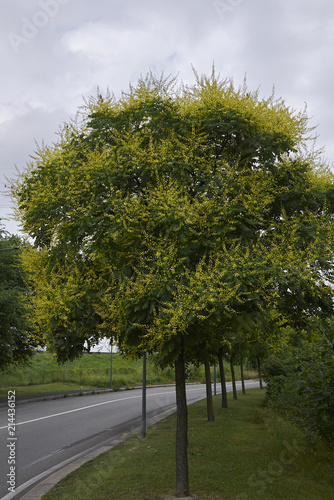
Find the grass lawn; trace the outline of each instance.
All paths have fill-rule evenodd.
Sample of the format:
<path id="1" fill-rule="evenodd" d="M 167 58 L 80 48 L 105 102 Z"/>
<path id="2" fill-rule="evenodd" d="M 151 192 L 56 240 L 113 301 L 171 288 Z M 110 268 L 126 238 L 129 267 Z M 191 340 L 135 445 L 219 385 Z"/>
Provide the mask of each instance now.
<path id="1" fill-rule="evenodd" d="M 189 406 L 189 472 L 191 493 L 201 500 L 328 500 L 334 498 L 334 457 L 319 443 L 314 451 L 307 448 L 299 429 L 262 406 L 264 393 L 259 389 L 250 389 L 245 396 L 239 393 L 238 401 L 229 400 L 229 410 L 220 408 L 221 396 L 214 397 L 216 422 L 210 424 L 206 420 L 206 404 L 204 400 Z M 65 500 L 76 499 L 102 500 L 106 499 L 125 500 L 161 500 L 174 494 L 175 475 L 174 452 L 176 414 L 147 429 L 147 436 L 144 440 L 138 435 L 133 436 L 110 451 L 87 463 L 65 478 L 44 496 L 43 500 Z"/>

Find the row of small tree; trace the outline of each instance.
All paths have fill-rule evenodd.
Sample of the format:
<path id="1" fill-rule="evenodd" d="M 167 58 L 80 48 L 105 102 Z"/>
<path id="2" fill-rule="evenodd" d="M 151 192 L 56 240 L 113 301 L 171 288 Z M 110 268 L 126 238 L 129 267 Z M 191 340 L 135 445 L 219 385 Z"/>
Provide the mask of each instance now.
<path id="1" fill-rule="evenodd" d="M 185 362 L 200 361 L 208 368 L 213 356 L 221 356 L 231 347 L 238 353 L 246 345 L 256 345 L 261 349 L 279 350 L 289 343 L 292 335 L 312 336 L 315 326 L 333 314 L 332 259 L 334 192 L 332 172 L 315 152 L 306 148 L 311 135 L 306 112 L 295 113 L 279 98 L 260 99 L 258 92 L 250 92 L 245 85 L 237 89 L 231 80 L 222 80 L 213 70 L 209 77 L 195 74 L 195 84 L 187 86 L 172 78 L 156 77 L 150 73 L 118 98 L 109 93 L 88 99 L 75 120 L 64 125 L 55 144 L 40 147 L 13 186 L 12 193 L 17 202 L 17 212 L 23 228 L 34 243 L 21 254 L 30 292 L 27 296 L 29 323 L 52 350 L 56 351 L 60 362 L 79 356 L 85 342 L 96 343 L 103 336 L 114 337 L 125 355 L 140 356 L 145 352 L 154 353 L 162 366 L 174 365 L 177 403 L 176 467 L 176 495 L 189 495 L 187 452 L 187 411 L 185 389 Z"/>

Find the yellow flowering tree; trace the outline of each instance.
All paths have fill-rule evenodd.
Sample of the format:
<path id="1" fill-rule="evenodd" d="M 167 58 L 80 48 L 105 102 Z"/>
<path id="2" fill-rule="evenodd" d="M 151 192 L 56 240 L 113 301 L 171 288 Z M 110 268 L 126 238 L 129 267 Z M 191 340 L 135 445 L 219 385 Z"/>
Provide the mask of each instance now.
<path id="1" fill-rule="evenodd" d="M 138 356 L 146 351 L 156 352 L 162 364 L 174 363 L 177 401 L 176 492 L 180 496 L 189 494 L 187 454 L 187 418 L 184 369 L 185 360 L 193 358 L 202 345 L 208 350 L 238 326 L 241 319 L 251 314 L 259 318 L 268 310 L 276 311 L 288 323 L 296 320 L 296 306 L 305 311 L 304 324 L 308 316 L 329 314 L 331 292 L 327 284 L 331 277 L 330 249 L 333 200 L 332 176 L 313 154 L 306 154 L 303 149 L 308 133 L 306 113 L 295 113 L 279 99 L 260 100 L 257 92 L 249 92 L 246 87 L 236 88 L 230 80 L 222 80 L 213 73 L 210 77 L 197 77 L 194 86 L 177 86 L 177 80 L 149 74 L 118 99 L 109 94 L 88 99 L 79 118 L 63 127 L 58 143 L 40 148 L 13 188 L 22 225 L 37 247 L 25 256 L 34 293 L 30 300 L 31 310 L 41 308 L 36 320 L 43 327 L 48 341 L 61 358 L 78 353 L 85 340 L 95 341 L 107 332 L 116 338 L 123 352 Z M 293 285 L 300 277 L 304 287 L 299 301 Z M 295 293 L 296 303 L 290 308 L 289 297 Z"/>

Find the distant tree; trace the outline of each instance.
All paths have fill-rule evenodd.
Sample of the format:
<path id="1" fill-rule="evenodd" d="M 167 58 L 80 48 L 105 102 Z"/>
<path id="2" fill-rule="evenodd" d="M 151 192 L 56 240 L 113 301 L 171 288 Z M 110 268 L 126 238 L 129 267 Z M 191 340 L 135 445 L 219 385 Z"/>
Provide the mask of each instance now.
<path id="1" fill-rule="evenodd" d="M 23 280 L 23 270 L 20 261 L 21 246 L 23 242 L 18 236 L 12 235 L 6 232 L 0 226 L 0 369 L 3 370 L 13 363 L 23 363 L 27 361 L 33 353 L 36 346 L 37 342 L 28 326 L 24 299 L 28 292 Z"/>
<path id="2" fill-rule="evenodd" d="M 155 352 L 163 364 L 175 364 L 177 407 L 176 494 L 180 496 L 189 494 L 187 451 L 187 411 L 185 393 L 185 362 L 193 360 L 198 347 L 217 340 L 217 328 L 222 338 L 238 326 L 238 316 L 260 315 L 267 310 L 283 315 L 288 323 L 295 320 L 295 309 L 288 308 L 285 315 L 281 296 L 288 297 L 295 279 L 302 279 L 306 310 L 303 318 L 325 305 L 325 298 L 332 294 L 326 283 L 331 252 L 333 199 L 332 176 L 315 157 L 300 152 L 308 132 L 306 113 L 296 114 L 279 99 L 260 100 L 257 92 L 251 93 L 244 87 L 237 90 L 230 80 L 220 80 L 213 71 L 210 77 L 196 77 L 195 85 L 176 89 L 176 80 L 148 75 L 117 100 L 109 94 L 103 99 L 88 99 L 81 120 L 64 127 L 56 145 L 39 148 L 28 169 L 12 188 L 21 221 L 44 260 L 45 279 L 37 286 L 38 259 L 31 268 L 31 277 L 40 298 L 46 289 L 50 298 L 39 319 L 48 325 L 50 341 L 71 330 L 68 354 L 91 335 L 85 327 L 87 311 L 94 320 L 93 331 L 114 336 L 123 352 L 138 356 L 145 352 Z M 62 284 L 61 292 L 52 300 L 51 283 Z M 42 300 L 32 295 L 32 310 Z M 316 293 L 324 298 L 321 304 L 312 299 Z M 60 354 L 64 341 L 53 345 Z"/>

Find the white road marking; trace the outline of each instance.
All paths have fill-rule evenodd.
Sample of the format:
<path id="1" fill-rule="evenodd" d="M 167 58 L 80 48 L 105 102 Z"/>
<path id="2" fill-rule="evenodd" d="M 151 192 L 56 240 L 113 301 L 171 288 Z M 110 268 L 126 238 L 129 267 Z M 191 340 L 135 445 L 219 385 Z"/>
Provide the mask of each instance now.
<path id="1" fill-rule="evenodd" d="M 16 422 L 16 426 L 35 422 L 63 415 L 80 411 L 99 406 L 118 402 L 133 399 L 137 399 L 143 397 L 140 395 L 136 396 L 132 396 L 121 398 L 115 400 L 98 403 L 79 408 L 58 413 L 36 418 L 22 422 Z M 147 394 L 147 397 L 151 397 L 170 394 L 175 394 L 175 389 L 174 391 L 155 393 L 151 394 Z M 203 388 L 188 388 L 187 392 L 198 390 L 203 390 Z M 9 426 L 0 427 L 0 430 L 7 429 Z"/>
<path id="2" fill-rule="evenodd" d="M 99 406 L 118 402 L 133 399 L 137 399 L 143 397 L 140 395 L 136 396 L 132 396 L 121 398 L 114 400 L 98 403 L 79 408 L 58 413 L 36 418 L 22 422 L 16 422 L 16 426 L 35 422 L 50 418 L 51 418 L 71 413 L 80 411 Z M 147 397 L 151 397 L 170 394 L 175 394 L 175 391 L 170 391 L 168 392 L 164 392 L 151 394 L 147 394 Z M 0 427 L 0 430 L 7 429 L 9 426 Z M 188 389 L 191 390 L 197 390 L 195 389 Z"/>

